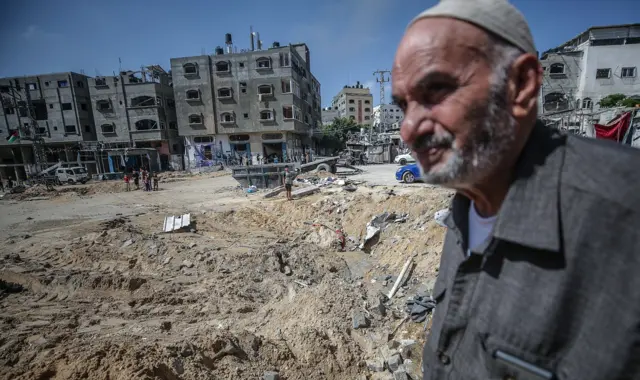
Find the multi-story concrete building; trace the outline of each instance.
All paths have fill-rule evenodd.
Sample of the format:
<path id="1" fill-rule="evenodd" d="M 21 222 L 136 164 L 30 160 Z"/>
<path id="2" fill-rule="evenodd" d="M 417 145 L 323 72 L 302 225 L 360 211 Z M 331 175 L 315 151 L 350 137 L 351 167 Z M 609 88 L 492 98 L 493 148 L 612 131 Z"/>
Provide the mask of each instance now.
<path id="1" fill-rule="evenodd" d="M 380 105 L 373 107 L 373 126 L 382 132 L 392 128 L 393 124 L 400 122 L 404 117 L 402 110 L 399 106 L 392 104 L 387 104 L 383 105 Z"/>
<path id="2" fill-rule="evenodd" d="M 185 161 L 190 168 L 209 164 L 216 155 L 248 156 L 277 157 L 281 160 L 290 159 L 305 154 L 312 146 L 313 130 L 321 124 L 321 111 L 320 84 L 311 72 L 309 48 L 304 44 L 281 46 L 276 41 L 270 48 L 263 50 L 259 41 L 258 49 L 235 52 L 231 46 L 231 36 L 227 35 L 227 49 L 217 48 L 215 55 L 175 58 L 171 62 L 179 130 L 185 141 Z"/>
<path id="3" fill-rule="evenodd" d="M 93 119 L 87 76 L 72 72 L 41 75 L 0 79 L 0 133 L 4 138 L 0 138 L 0 178 L 7 180 L 22 181 L 30 174 L 34 174 L 36 170 L 34 154 L 31 141 L 30 112 L 27 102 L 27 90 L 32 101 L 32 110 L 37 126 L 36 133 L 44 139 L 47 164 L 53 165 L 61 161 L 84 165 L 90 173 L 95 173 L 97 169 L 94 154 L 85 154 L 83 143 L 96 140 L 96 131 Z M 17 131 L 19 138 L 10 143 L 7 138 Z"/>
<path id="4" fill-rule="evenodd" d="M 345 85 L 341 91 L 333 98 L 331 107 L 338 110 L 338 117 L 347 117 L 355 120 L 358 124 L 369 125 L 372 123 L 372 110 L 373 98 L 369 88 L 366 88 L 358 82 L 353 86 Z"/>
<path id="5" fill-rule="evenodd" d="M 170 75 L 159 66 L 150 66 L 140 71 L 123 71 L 117 76 L 97 77 L 88 79 L 94 118 L 97 131 L 97 138 L 104 153 L 101 157 L 105 168 L 112 172 L 117 171 L 123 166 L 130 168 L 147 167 L 153 170 L 182 169 L 182 142 L 178 134 L 175 100 Z"/>
<path id="6" fill-rule="evenodd" d="M 613 94 L 623 94 L 630 97 L 637 96 L 640 100 L 640 79 L 637 74 L 640 63 L 640 24 L 598 27 L 592 27 L 571 40 L 542 54 L 540 60 L 544 70 L 544 78 L 540 99 L 542 106 L 539 111 L 543 115 L 555 115 L 572 114 L 564 123 L 577 128 L 585 126 L 598 118 L 599 102 L 603 97 Z"/>
<path id="7" fill-rule="evenodd" d="M 339 112 L 337 107 L 324 107 L 321 112 L 322 124 L 324 125 L 328 125 L 332 124 L 335 119 L 339 117 Z"/>

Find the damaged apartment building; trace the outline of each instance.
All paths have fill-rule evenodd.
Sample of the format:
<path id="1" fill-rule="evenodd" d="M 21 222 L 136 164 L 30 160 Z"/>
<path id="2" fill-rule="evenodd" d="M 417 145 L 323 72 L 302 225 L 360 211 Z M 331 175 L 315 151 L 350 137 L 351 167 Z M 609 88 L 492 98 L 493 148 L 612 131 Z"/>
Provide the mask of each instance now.
<path id="1" fill-rule="evenodd" d="M 5 137 L 0 139 L 0 176 L 1 180 L 22 181 L 37 172 L 32 142 L 33 132 L 43 139 L 44 155 L 40 167 L 51 166 L 61 162 L 70 166 L 82 165 L 91 173 L 98 173 L 95 153 L 87 146 L 96 139 L 96 130 L 94 124 L 87 76 L 72 72 L 32 76 L 5 78 L 0 78 L 0 136 Z M 30 128 L 31 116 L 36 120 L 37 128 Z M 31 107 L 28 106 L 27 91 L 31 101 Z"/>
<path id="2" fill-rule="evenodd" d="M 267 162 L 292 160 L 305 154 L 313 148 L 313 130 L 321 124 L 320 83 L 311 73 L 310 54 L 307 44 L 293 44 L 282 46 L 277 42 L 264 49 L 258 33 L 250 32 L 250 49 L 238 51 L 233 45 L 231 33 L 225 35 L 225 48 L 217 47 L 214 54 L 170 59 L 180 134 L 184 138 L 185 150 L 185 164 L 189 169 L 212 165 L 226 158 L 231 159 L 249 158 L 256 164 L 258 155 Z"/>
<path id="3" fill-rule="evenodd" d="M 100 149 L 100 162 L 107 172 L 118 172 L 125 168 L 129 169 L 147 167 L 152 170 L 182 169 L 182 144 L 178 133 L 175 104 L 170 75 L 159 66 L 142 67 L 140 71 L 123 71 L 117 76 L 101 76 L 89 79 L 89 89 Z"/>
<path id="4" fill-rule="evenodd" d="M 542 54 L 540 60 L 544 70 L 543 84 L 540 96 L 542 106 L 539 111 L 545 120 L 560 127 L 589 136 L 593 133 L 592 123 L 599 121 L 601 112 L 599 101 L 608 95 L 619 94 L 640 100 L 640 80 L 638 76 L 638 67 L 640 63 L 640 24 L 592 27 L 571 40 Z"/>

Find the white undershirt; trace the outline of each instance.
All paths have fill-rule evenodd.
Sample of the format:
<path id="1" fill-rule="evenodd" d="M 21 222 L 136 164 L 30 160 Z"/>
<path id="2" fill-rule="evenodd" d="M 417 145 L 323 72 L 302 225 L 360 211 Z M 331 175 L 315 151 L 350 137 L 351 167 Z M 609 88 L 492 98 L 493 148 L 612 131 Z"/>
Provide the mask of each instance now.
<path id="1" fill-rule="evenodd" d="M 473 200 L 469 208 L 468 217 L 469 234 L 468 243 L 468 255 L 471 255 L 471 250 L 482 244 L 489 236 L 498 215 L 496 215 L 486 218 L 479 215 L 476 210 Z"/>

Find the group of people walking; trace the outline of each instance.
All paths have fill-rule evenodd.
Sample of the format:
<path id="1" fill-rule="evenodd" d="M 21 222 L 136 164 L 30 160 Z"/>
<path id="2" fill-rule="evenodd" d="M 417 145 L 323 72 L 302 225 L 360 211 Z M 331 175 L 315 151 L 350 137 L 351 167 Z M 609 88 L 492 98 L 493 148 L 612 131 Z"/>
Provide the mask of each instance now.
<path id="1" fill-rule="evenodd" d="M 132 173 L 126 173 L 124 177 L 125 187 L 126 185 L 126 191 L 131 191 L 131 181 L 133 180 L 134 185 L 136 190 L 140 190 L 140 182 L 142 182 L 142 187 L 144 191 L 156 191 L 160 188 L 158 187 L 159 179 L 157 173 L 154 173 L 142 167 L 139 171 L 134 169 Z"/>

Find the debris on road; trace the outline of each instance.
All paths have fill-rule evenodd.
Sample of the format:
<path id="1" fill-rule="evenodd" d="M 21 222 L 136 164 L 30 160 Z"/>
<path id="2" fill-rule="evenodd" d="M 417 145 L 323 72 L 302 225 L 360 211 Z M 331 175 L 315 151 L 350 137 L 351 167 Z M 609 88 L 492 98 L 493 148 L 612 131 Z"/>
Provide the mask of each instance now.
<path id="1" fill-rule="evenodd" d="M 191 219 L 191 215 L 188 213 L 182 215 L 174 216 L 176 215 L 166 216 L 164 220 L 163 231 L 166 232 L 182 232 L 190 230 Z"/>

